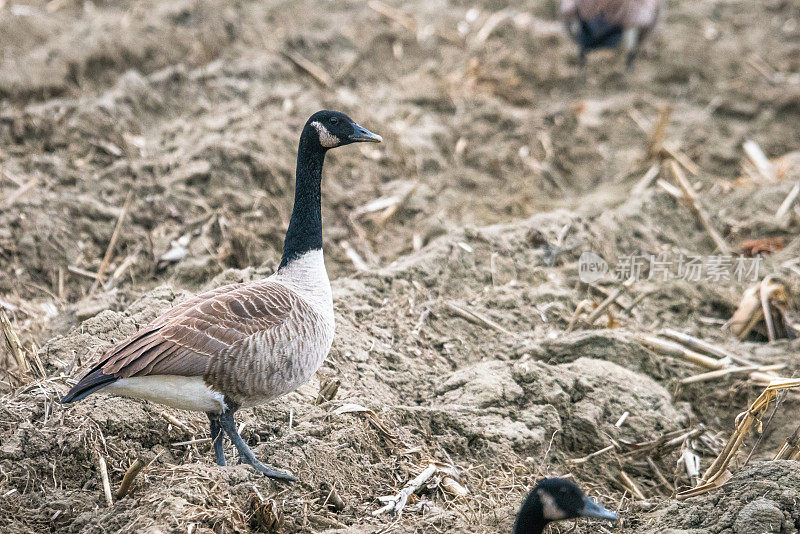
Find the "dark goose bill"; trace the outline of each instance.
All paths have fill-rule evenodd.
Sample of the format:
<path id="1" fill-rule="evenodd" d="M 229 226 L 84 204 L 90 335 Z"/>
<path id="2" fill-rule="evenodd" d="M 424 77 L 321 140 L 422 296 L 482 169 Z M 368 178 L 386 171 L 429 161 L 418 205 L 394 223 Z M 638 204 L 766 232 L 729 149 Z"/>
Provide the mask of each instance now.
<path id="1" fill-rule="evenodd" d="M 594 502 L 594 501 L 586 497 L 584 507 L 580 515 L 584 517 L 602 519 L 612 521 L 618 520 L 617 514 L 604 508 L 604 507 Z"/>
<path id="2" fill-rule="evenodd" d="M 371 132 L 357 124 L 353 124 L 354 129 L 354 133 L 349 135 L 349 140 L 355 142 L 372 142 L 377 143 L 382 142 L 382 137 L 378 135 Z"/>

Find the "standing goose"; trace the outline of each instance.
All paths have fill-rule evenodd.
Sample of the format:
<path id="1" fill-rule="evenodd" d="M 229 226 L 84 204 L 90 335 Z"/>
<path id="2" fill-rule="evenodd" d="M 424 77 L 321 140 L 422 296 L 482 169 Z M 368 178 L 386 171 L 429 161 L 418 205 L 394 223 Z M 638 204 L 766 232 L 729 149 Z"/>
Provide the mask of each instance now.
<path id="1" fill-rule="evenodd" d="M 181 409 L 206 412 L 210 420 L 210 430 L 217 464 L 225 466 L 222 433 L 226 434 L 238 451 L 241 460 L 272 478 L 293 481 L 294 476 L 266 467 L 258 461 L 236 430 L 234 415 L 238 409 L 265 403 L 295 389 L 309 379 L 321 366 L 330 349 L 334 335 L 334 317 L 331 289 L 323 259 L 322 244 L 321 183 L 324 158 L 329 149 L 357 142 L 380 142 L 382 138 L 361 127 L 342 112 L 320 111 L 309 117 L 300 137 L 297 161 L 295 201 L 284 243 L 282 260 L 276 273 L 262 280 L 228 285 L 202 293 L 181 303 L 109 350 L 94 367 L 61 399 L 62 404 L 77 401 L 99 390 L 111 394 L 148 400 Z"/>
<path id="2" fill-rule="evenodd" d="M 568 32 L 579 46 L 579 63 L 582 75 L 585 69 L 586 53 L 592 49 L 617 47 L 621 41 L 627 55 L 626 68 L 631 69 L 641 42 L 655 27 L 665 7 L 665 0 L 561 0 L 560 13 L 564 21 Z"/>
<path id="3" fill-rule="evenodd" d="M 614 521 L 618 519 L 617 514 L 606 509 L 589 498 L 572 482 L 562 478 L 548 478 L 539 481 L 526 497 L 519 511 L 514 525 L 513 534 L 541 534 L 548 523 L 560 520 L 582 517 L 588 517 Z"/>

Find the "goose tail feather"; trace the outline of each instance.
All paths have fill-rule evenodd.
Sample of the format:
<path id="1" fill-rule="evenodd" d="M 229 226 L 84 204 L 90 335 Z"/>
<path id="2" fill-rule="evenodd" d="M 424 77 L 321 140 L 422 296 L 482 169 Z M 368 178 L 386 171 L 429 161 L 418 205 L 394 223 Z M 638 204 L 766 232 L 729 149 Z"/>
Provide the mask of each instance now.
<path id="1" fill-rule="evenodd" d="M 92 371 L 80 380 L 60 401 L 62 404 L 66 404 L 82 400 L 89 395 L 119 379 L 112 374 L 104 374 L 100 368 Z"/>

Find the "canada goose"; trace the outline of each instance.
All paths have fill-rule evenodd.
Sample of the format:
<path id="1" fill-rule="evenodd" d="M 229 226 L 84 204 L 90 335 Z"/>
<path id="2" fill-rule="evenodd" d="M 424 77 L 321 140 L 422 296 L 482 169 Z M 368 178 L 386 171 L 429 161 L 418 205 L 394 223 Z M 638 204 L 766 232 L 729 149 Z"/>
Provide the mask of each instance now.
<path id="1" fill-rule="evenodd" d="M 238 451 L 241 460 L 273 479 L 296 480 L 293 476 L 264 466 L 255 457 L 236 430 L 233 414 L 239 409 L 264 403 L 292 391 L 305 382 L 319 369 L 328 353 L 334 337 L 334 315 L 331 289 L 323 259 L 322 244 L 321 191 L 322 169 L 326 151 L 356 142 L 379 142 L 383 139 L 360 126 L 342 112 L 320 111 L 310 117 L 303 128 L 298 149 L 294 206 L 284 243 L 281 263 L 274 274 L 262 280 L 228 285 L 202 293 L 179 304 L 109 350 L 101 359 L 62 399 L 62 404 L 77 401 L 101 389 L 107 393 L 152 401 L 181 409 L 207 412 L 216 461 L 225 466 L 222 432 L 226 434 Z"/>
<path id="2" fill-rule="evenodd" d="M 539 534 L 543 532 L 547 524 L 553 521 L 581 517 L 590 517 L 613 521 L 618 519 L 617 514 L 606 509 L 589 498 L 572 482 L 562 478 L 549 478 L 539 481 L 526 497 L 519 511 L 514 525 L 513 534 Z"/>
<path id="3" fill-rule="evenodd" d="M 586 53 L 591 49 L 616 47 L 621 41 L 626 54 L 626 68 L 631 69 L 641 41 L 650 33 L 657 23 L 665 7 L 665 0 L 561 0 L 560 13 L 564 21 L 568 32 L 579 46 L 579 63 L 582 75 L 585 70 Z"/>

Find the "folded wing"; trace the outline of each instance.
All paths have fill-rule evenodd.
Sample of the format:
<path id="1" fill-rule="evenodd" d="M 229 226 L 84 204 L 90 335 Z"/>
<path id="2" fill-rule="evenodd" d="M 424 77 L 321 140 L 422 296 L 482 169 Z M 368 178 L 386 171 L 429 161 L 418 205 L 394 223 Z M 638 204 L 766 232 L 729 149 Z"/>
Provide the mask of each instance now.
<path id="1" fill-rule="evenodd" d="M 136 377 L 152 375 L 204 376 L 212 357 L 221 357 L 229 347 L 254 335 L 276 329 L 287 321 L 294 306 L 304 305 L 297 295 L 281 284 L 267 279 L 256 283 L 228 285 L 209 291 L 183 302 L 110 349 L 88 374 L 61 400 L 66 403 L 79 400 L 120 378 Z"/>

